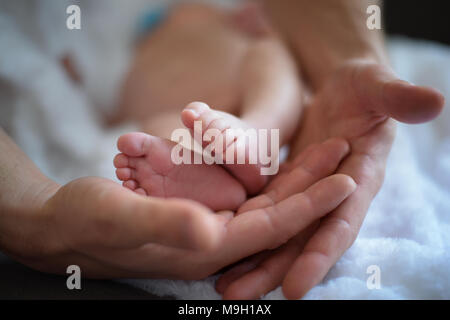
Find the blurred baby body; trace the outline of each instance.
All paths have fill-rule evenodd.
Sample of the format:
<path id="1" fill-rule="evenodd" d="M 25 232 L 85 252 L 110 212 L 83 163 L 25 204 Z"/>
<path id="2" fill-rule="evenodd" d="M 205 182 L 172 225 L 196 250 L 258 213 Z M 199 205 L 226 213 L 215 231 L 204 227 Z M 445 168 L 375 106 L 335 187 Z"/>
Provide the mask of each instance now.
<path id="1" fill-rule="evenodd" d="M 236 135 L 222 150 L 215 148 L 214 153 L 220 152 L 234 160 L 240 147 L 245 155 L 243 164 L 225 159 L 221 165 L 175 165 L 170 150 L 180 141 L 170 142 L 176 129 L 187 128 L 194 137 L 195 125 L 199 123 L 203 134 L 215 130 L 224 136 L 230 128 L 236 132 L 247 132 L 252 129 L 276 132 L 276 141 L 269 135 L 257 144 L 264 144 L 267 151 L 276 146 L 276 150 L 266 155 L 277 162 L 279 147 L 288 141 L 294 130 L 300 117 L 299 96 L 300 85 L 295 65 L 287 49 L 267 22 L 261 10 L 257 5 L 249 4 L 237 9 L 225 10 L 202 4 L 193 3 L 180 5 L 162 10 L 150 19 L 153 30 L 142 37 L 136 48 L 135 58 L 124 84 L 119 109 L 115 121 L 133 120 L 139 123 L 143 132 L 126 135 L 119 139 L 118 146 L 121 153 L 114 159 L 118 178 L 123 181 L 124 186 L 139 193 L 152 196 L 190 198 L 201 202 L 216 210 L 235 209 L 250 195 L 257 194 L 269 180 L 262 167 L 271 164 L 249 161 L 253 154 L 240 135 Z M 202 134 L 197 141 L 204 149 L 213 143 Z M 226 152 L 231 146 L 237 151 L 228 156 Z M 217 197 L 219 190 L 225 197 Z"/>

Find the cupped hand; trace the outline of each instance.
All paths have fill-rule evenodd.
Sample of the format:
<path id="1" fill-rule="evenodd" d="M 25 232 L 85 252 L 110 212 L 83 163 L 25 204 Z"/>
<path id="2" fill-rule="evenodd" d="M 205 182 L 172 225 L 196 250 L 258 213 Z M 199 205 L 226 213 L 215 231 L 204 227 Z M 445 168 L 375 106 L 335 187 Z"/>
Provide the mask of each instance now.
<path id="1" fill-rule="evenodd" d="M 316 151 L 306 151 L 292 175 L 286 175 L 290 183 L 283 183 L 277 187 L 279 194 L 268 193 L 248 201 L 248 210 L 236 215 L 231 211 L 214 213 L 192 200 L 153 198 L 139 195 L 107 179 L 95 178 L 83 178 L 72 182 L 60 188 L 43 206 L 38 215 L 34 237 L 38 249 L 15 258 L 25 264 L 45 272 L 64 274 L 67 266 L 74 264 L 80 266 L 83 276 L 94 278 L 148 278 L 201 279 L 214 273 L 226 266 L 255 253 L 280 246 L 312 222 L 335 208 L 354 191 L 355 184 L 351 178 L 345 175 L 330 175 L 348 151 L 347 143 L 335 140 L 329 148 L 321 149 L 326 153 L 321 155 Z M 328 158 L 328 169 L 326 174 L 315 168 L 322 156 Z M 276 178 L 271 184 L 276 186 L 281 180 Z"/>
<path id="2" fill-rule="evenodd" d="M 311 145 L 333 137 L 345 138 L 350 144 L 351 154 L 337 167 L 337 172 L 351 176 L 358 185 L 357 190 L 336 209 L 330 211 L 328 215 L 312 224 L 283 246 L 274 250 L 262 253 L 250 258 L 226 272 L 216 284 L 217 290 L 224 294 L 224 298 L 234 299 L 257 298 L 282 284 L 284 295 L 290 299 L 299 299 L 323 279 L 330 269 L 355 240 L 369 206 L 382 184 L 384 177 L 386 160 L 395 136 L 395 122 L 392 118 L 407 123 L 417 123 L 429 121 L 437 116 L 443 107 L 444 99 L 442 95 L 431 88 L 419 87 L 398 79 L 388 67 L 365 60 L 354 60 L 348 62 L 335 72 L 316 93 L 305 110 L 301 126 L 293 143 L 293 155 Z"/>

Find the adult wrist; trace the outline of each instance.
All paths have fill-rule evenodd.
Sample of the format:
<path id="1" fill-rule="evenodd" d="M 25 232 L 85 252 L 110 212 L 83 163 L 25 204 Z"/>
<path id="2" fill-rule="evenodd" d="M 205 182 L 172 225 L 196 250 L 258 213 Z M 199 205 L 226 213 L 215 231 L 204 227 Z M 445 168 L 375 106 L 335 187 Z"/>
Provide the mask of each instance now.
<path id="1" fill-rule="evenodd" d="M 22 262 L 39 258 L 43 258 L 51 254 L 51 233 L 48 229 L 50 218 L 44 208 L 46 203 L 57 191 L 60 187 L 57 183 L 45 177 L 42 179 L 37 179 L 31 182 L 25 187 L 23 192 L 19 192 L 15 198 L 2 206 L 2 212 L 0 215 L 0 250 L 15 259 Z"/>
<path id="2" fill-rule="evenodd" d="M 309 84 L 315 89 L 321 85 L 332 73 L 349 60 L 360 59 L 367 59 L 377 63 L 387 64 L 388 61 L 384 46 L 382 30 L 368 30 L 366 23 L 366 10 L 368 5 L 373 4 L 381 5 L 380 1 L 372 0 L 317 0 L 313 1 L 307 0 L 264 0 L 265 8 L 276 27 L 294 51 L 302 72 Z"/>

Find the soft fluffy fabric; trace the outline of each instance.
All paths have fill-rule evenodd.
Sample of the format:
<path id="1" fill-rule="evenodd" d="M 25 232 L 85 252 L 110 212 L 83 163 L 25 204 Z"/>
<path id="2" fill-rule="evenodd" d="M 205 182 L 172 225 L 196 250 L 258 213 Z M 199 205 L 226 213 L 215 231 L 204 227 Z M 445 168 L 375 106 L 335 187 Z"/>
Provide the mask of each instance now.
<path id="1" fill-rule="evenodd" d="M 65 1 L 45 1 L 0 2 L 0 106 L 0 123 L 42 170 L 61 184 L 84 175 L 96 175 L 114 179 L 112 160 L 115 151 L 115 140 L 122 133 L 133 129 L 133 124 L 109 130 L 103 129 L 96 117 L 99 110 L 106 112 L 114 105 L 123 75 L 129 61 L 134 25 L 140 13 L 148 4 L 144 1 L 108 1 L 82 2 L 82 32 L 65 30 Z M 389 158 L 384 185 L 372 204 L 356 241 L 329 273 L 323 282 L 308 293 L 304 299 L 450 299 L 450 110 L 447 102 L 447 107 L 438 119 L 428 124 L 411 126 L 399 125 L 398 135 Z M 427 42 L 393 39 L 388 44 L 393 66 L 400 76 L 414 83 L 431 86 L 441 90 L 450 100 L 450 48 Z M 203 281 L 129 280 L 123 281 L 160 295 L 170 295 L 182 299 L 217 299 L 221 297 L 214 290 L 215 276 Z M 83 86 L 74 86 L 60 68 L 58 60 L 62 52 L 71 52 L 85 81 Z M 381 271 L 381 289 L 367 289 L 367 268 L 371 265 L 378 265 Z M 284 299 L 279 287 L 262 298 L 269 299 Z M 30 6 L 35 7 L 32 17 L 23 13 L 30 12 Z"/>

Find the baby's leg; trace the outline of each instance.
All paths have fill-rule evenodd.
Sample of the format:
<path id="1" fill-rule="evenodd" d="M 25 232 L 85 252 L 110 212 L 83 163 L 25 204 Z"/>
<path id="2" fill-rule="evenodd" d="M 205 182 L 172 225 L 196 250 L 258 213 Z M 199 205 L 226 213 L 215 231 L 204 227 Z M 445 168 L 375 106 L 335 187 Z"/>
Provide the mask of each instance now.
<path id="1" fill-rule="evenodd" d="M 287 143 L 297 127 L 301 113 L 301 82 L 298 75 L 298 70 L 296 65 L 288 50 L 281 41 L 272 33 L 268 33 L 267 35 L 256 40 L 250 48 L 243 63 L 241 76 L 242 100 L 240 118 L 251 126 L 257 128 L 278 129 L 280 134 L 280 141 L 281 145 Z"/>
<path id="2" fill-rule="evenodd" d="M 177 129 L 184 127 L 182 122 L 180 118 L 180 111 L 170 111 L 154 114 L 140 122 L 139 129 L 141 131 L 151 135 L 170 140 L 173 132 Z"/>
<path id="3" fill-rule="evenodd" d="M 286 143 L 289 139 L 296 127 L 301 113 L 300 103 L 301 93 L 301 83 L 297 66 L 294 58 L 274 29 L 258 3 L 249 2 L 234 14 L 234 22 L 237 27 L 250 36 L 250 45 L 241 65 L 240 84 L 242 101 L 241 102 L 240 117 L 253 127 L 260 128 L 280 129 L 280 138 L 282 144 Z"/>
<path id="4" fill-rule="evenodd" d="M 239 118 L 226 113 L 210 109 L 207 105 L 199 103 L 191 103 L 182 111 L 182 122 L 193 131 L 195 121 L 201 121 L 203 135 L 207 129 L 217 129 L 222 132 L 228 128 L 245 130 L 250 128 L 261 129 L 267 129 L 269 135 L 265 146 L 270 150 L 271 136 L 271 129 L 278 129 L 279 139 L 278 143 L 280 147 L 287 142 L 297 126 L 301 112 L 300 103 L 301 85 L 296 65 L 288 50 L 270 27 L 258 6 L 248 6 L 234 14 L 234 22 L 236 26 L 249 35 L 249 48 L 241 64 L 241 73 L 239 79 L 240 97 L 241 95 Z M 261 175 L 262 164 L 259 158 L 257 164 L 249 164 L 248 153 L 256 151 L 246 149 L 245 165 L 239 164 L 225 164 L 226 168 L 239 180 L 243 183 L 249 193 L 254 194 L 261 190 L 268 180 L 267 176 Z M 231 147 L 237 150 L 248 147 L 243 137 L 238 134 L 235 139 L 235 143 L 224 146 L 224 156 Z M 206 147 L 210 144 L 202 139 L 203 146 Z M 225 132 L 221 140 L 227 140 Z"/>
<path id="5" fill-rule="evenodd" d="M 176 143 L 142 133 L 129 133 L 120 137 L 118 141 L 118 149 L 122 152 L 114 158 L 117 177 L 122 181 L 124 186 L 140 194 L 161 197 L 176 197 L 192 199 L 201 202 L 213 210 L 218 211 L 228 209 L 235 209 L 246 200 L 246 192 L 239 182 L 230 175 L 221 166 L 202 164 L 174 164 L 171 157 L 172 150 Z M 192 159 L 191 151 L 183 150 L 183 152 L 188 152 Z"/>

